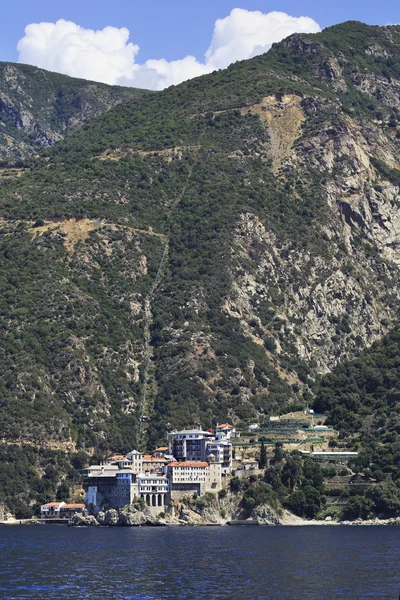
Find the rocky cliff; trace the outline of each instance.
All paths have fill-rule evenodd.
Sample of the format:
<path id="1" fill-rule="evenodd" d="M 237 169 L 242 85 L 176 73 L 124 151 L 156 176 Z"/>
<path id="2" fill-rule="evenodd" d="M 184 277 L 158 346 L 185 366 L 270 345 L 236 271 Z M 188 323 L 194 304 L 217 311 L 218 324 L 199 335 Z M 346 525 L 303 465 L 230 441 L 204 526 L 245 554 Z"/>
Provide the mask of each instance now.
<path id="1" fill-rule="evenodd" d="M 206 525 L 226 525 L 233 521 L 246 521 L 246 517 L 252 522 L 262 525 L 274 526 L 280 524 L 280 519 L 275 510 L 264 504 L 254 509 L 250 516 L 245 515 L 240 505 L 241 497 L 228 493 L 224 498 L 210 497 L 202 505 L 194 499 L 187 498 L 185 503 L 173 502 L 165 508 L 165 512 L 155 512 L 145 505 L 138 503 L 127 506 L 120 510 L 112 509 L 98 512 L 95 516 L 75 514 L 69 522 L 70 526 L 100 526 L 113 527 L 120 526 L 125 527 L 150 526 L 183 526 Z"/>
<path id="2" fill-rule="evenodd" d="M 45 147 L 51 146 L 64 137 L 66 133 L 79 127 L 88 119 L 100 115 L 121 102 L 131 100 L 145 93 L 140 91 L 75 79 L 26 65 L 7 63 L 0 63 L 0 159 L 23 159 Z"/>

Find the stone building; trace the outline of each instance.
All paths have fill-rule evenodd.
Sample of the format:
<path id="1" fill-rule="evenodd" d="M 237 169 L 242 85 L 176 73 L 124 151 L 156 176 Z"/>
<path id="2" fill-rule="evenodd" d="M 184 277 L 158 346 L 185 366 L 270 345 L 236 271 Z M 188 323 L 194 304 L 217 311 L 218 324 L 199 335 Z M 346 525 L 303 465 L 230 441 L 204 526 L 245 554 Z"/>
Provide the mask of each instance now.
<path id="1" fill-rule="evenodd" d="M 115 508 L 122 508 L 128 504 L 132 503 L 134 499 L 138 497 L 137 476 L 130 469 L 120 469 L 113 465 L 101 465 L 88 467 L 84 472 L 84 488 L 86 492 L 86 497 L 85 501 L 87 506 L 93 506 L 97 508 L 104 506 Z"/>
<path id="2" fill-rule="evenodd" d="M 196 461 L 189 461 L 185 462 L 176 462 L 168 464 L 168 477 L 170 485 L 170 496 L 171 500 L 179 500 L 186 496 L 195 493 L 200 496 L 208 492 L 216 493 L 222 488 L 221 465 L 218 463 L 212 463 Z"/>
<path id="3" fill-rule="evenodd" d="M 169 481 L 165 474 L 133 473 L 131 469 L 119 469 L 114 465 L 94 465 L 84 471 L 84 488 L 86 492 L 86 505 L 98 509 L 102 507 L 120 509 L 142 497 L 149 507 L 163 507 L 169 500 Z"/>

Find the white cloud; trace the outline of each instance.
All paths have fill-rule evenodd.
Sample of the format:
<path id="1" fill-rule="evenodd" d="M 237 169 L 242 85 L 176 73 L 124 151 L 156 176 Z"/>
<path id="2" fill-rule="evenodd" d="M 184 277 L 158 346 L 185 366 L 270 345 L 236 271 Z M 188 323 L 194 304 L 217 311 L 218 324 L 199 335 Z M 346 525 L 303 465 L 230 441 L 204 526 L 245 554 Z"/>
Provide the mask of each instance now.
<path id="1" fill-rule="evenodd" d="M 215 24 L 212 42 L 206 53 L 206 62 L 211 64 L 218 68 L 225 68 L 234 61 L 250 58 L 268 51 L 273 43 L 278 42 L 295 32 L 314 33 L 320 31 L 319 25 L 312 19 L 308 17 L 292 17 L 282 12 L 272 12 L 265 14 L 259 11 L 249 11 L 244 9 L 236 8 L 226 18 L 217 20 Z"/>
<path id="2" fill-rule="evenodd" d="M 110 26 L 98 31 L 83 28 L 72 22 L 61 19 L 55 23 L 41 23 L 28 25 L 25 29 L 25 36 L 18 42 L 17 49 L 19 53 L 18 61 L 73 76 L 114 84 L 122 77 L 129 79 L 134 76 L 135 62 L 135 56 L 139 50 L 138 46 L 128 42 L 130 32 L 125 28 L 118 29 Z"/>
<path id="3" fill-rule="evenodd" d="M 226 67 L 235 61 L 249 58 L 268 51 L 271 45 L 296 32 L 312 33 L 320 31 L 319 25 L 309 17 L 292 17 L 282 12 L 272 12 L 265 14 L 259 11 L 252 11 L 236 8 L 226 17 L 216 21 L 210 46 L 205 54 L 204 62 L 200 62 L 192 55 L 170 62 L 164 59 L 151 59 L 142 64 L 135 62 L 139 47 L 129 41 L 129 31 L 125 28 L 120 29 L 109 26 L 97 31 L 83 28 L 72 22 L 61 19 L 55 23 L 32 23 L 26 27 L 24 37 L 18 42 L 19 62 L 35 65 L 50 70 L 110 84 L 126 85 L 154 89 L 161 89 L 188 79 Z"/>

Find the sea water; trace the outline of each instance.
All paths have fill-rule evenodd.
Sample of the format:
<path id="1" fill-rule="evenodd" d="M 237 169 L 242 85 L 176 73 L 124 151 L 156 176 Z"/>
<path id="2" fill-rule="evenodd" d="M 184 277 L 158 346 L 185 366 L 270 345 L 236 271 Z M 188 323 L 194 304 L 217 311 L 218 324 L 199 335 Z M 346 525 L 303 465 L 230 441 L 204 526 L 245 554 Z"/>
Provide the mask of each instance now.
<path id="1" fill-rule="evenodd" d="M 193 527 L 171 528 L 69 528 L 62 525 L 26 526 L 0 526 L 0 599 L 107 599 L 162 600 L 166 599 L 301 600 L 366 600 L 370 598 L 382 600 L 398 600 L 400 588 L 400 528 L 392 527 Z"/>

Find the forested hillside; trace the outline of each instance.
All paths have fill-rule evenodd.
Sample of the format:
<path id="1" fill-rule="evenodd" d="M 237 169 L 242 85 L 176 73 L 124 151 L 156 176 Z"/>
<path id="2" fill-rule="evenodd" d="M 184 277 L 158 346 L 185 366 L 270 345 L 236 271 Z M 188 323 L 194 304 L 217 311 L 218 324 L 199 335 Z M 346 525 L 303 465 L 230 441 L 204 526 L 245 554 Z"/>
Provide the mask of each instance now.
<path id="1" fill-rule="evenodd" d="M 8 159 L 21 160 L 44 147 L 52 146 L 56 142 L 63 138 L 66 132 L 77 128 L 89 118 L 103 113 L 121 102 L 135 99 L 151 92 L 101 84 L 84 80 L 76 79 L 27 65 L 8 63 L 0 63 L 0 160 Z"/>
<path id="2" fill-rule="evenodd" d="M 264 54 L 226 69 L 114 107 L 16 168 L 4 165 L 0 171 L 1 262 L 0 311 L 0 422 L 4 438 L 3 453 L 25 454 L 25 444 L 33 445 L 39 471 L 45 471 L 49 453 L 58 451 L 99 453 L 150 446 L 162 441 L 168 428 L 202 424 L 205 428 L 222 420 L 242 421 L 278 412 L 293 403 L 318 401 L 339 423 L 340 392 L 324 393 L 331 372 L 396 327 L 399 301 L 400 67 L 400 26 L 377 28 L 350 21 L 315 35 L 293 35 Z M 55 480 L 44 489 L 40 476 L 37 485 L 27 484 L 18 496 L 47 493 L 63 483 Z M 8 482 L 8 495 L 16 493 Z"/>
<path id="3" fill-rule="evenodd" d="M 316 399 L 315 405 L 317 409 L 328 413 L 330 421 L 344 436 L 352 438 L 354 443 L 363 451 L 359 460 L 361 467 L 368 469 L 372 463 L 375 469 L 390 474 L 400 483 L 400 421 L 399 417 L 400 399 L 400 332 L 398 326 L 379 341 L 375 342 L 371 348 L 365 351 L 355 360 L 339 366 L 322 380 Z"/>

